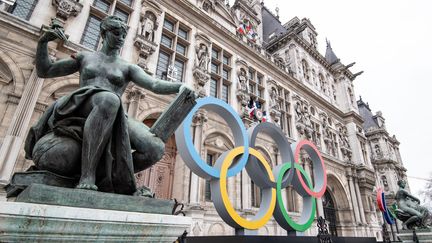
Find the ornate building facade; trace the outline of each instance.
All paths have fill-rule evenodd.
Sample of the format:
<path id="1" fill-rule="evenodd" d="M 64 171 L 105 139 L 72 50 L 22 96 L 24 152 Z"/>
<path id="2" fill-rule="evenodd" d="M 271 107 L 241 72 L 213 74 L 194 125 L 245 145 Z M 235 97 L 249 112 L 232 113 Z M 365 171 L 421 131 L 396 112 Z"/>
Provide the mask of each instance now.
<path id="1" fill-rule="evenodd" d="M 238 0 L 231 6 L 223 0 L 94 0 L 86 1 L 64 0 L 17 0 L 13 7 L 0 2 L 0 182 L 3 188 L 8 182 L 14 171 L 25 171 L 32 163 L 24 159 L 23 142 L 30 126 L 37 121 L 49 104 L 78 87 L 79 73 L 59 78 L 42 79 L 37 77 L 34 64 L 37 40 L 55 16 L 63 23 L 68 42 L 58 41 L 49 43 L 50 57 L 55 60 L 69 57 L 80 51 L 96 51 L 101 44 L 99 25 L 104 17 L 114 14 L 125 20 L 129 28 L 124 47 L 121 52 L 122 58 L 138 65 L 151 75 L 163 79 L 191 84 L 200 96 L 213 96 L 223 100 L 235 108 L 247 127 L 256 122 L 273 122 L 282 129 L 290 142 L 305 139 L 313 141 L 322 153 L 328 172 L 328 186 L 326 194 L 318 203 L 318 215 L 323 216 L 329 221 L 331 234 L 342 236 L 367 236 L 381 238 L 381 215 L 375 206 L 376 187 L 382 186 L 390 193 L 395 193 L 397 179 L 406 178 L 398 148 L 399 142 L 393 137 L 389 137 L 381 113 L 373 116 L 367 104 L 355 100 L 353 81 L 361 73 L 353 74 L 349 69 L 353 64 L 343 65 L 328 42 L 325 56 L 317 51 L 317 31 L 309 20 L 295 17 L 284 24 L 258 0 Z M 152 188 L 158 198 L 174 198 L 186 204 L 186 213 L 195 219 L 189 234 L 197 235 L 233 234 L 234 230 L 222 221 L 212 206 L 209 183 L 191 173 L 178 154 L 173 137 L 166 143 L 166 151 L 161 161 L 148 170 L 136 174 L 137 183 Z M 194 117 L 193 136 L 195 147 L 210 165 L 221 153 L 234 147 L 234 141 L 228 125 L 212 112 L 200 111 Z M 124 106 L 130 116 L 151 126 L 174 96 L 159 96 L 131 84 L 122 98 Z M 260 191 L 243 171 L 228 181 L 231 202 L 240 214 L 246 217 L 257 213 L 260 202 Z M 270 137 L 261 136 L 256 147 L 273 166 L 281 163 L 278 149 Z M 298 218 L 302 208 L 302 200 L 290 187 L 284 191 L 290 216 Z M 287 234 L 272 219 L 258 234 L 282 235 Z M 300 162 L 308 172 L 314 171 L 305 153 Z M 316 228 L 312 227 L 305 235 L 316 235 Z"/>

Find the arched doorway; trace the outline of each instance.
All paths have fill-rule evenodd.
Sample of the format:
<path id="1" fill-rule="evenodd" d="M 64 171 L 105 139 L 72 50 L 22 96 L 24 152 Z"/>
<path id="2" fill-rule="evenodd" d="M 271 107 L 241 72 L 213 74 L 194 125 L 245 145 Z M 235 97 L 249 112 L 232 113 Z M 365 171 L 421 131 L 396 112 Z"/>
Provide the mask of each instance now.
<path id="1" fill-rule="evenodd" d="M 139 172 L 135 174 L 136 179 L 137 187 L 146 186 L 150 188 L 155 194 L 155 197 L 161 199 L 171 199 L 172 195 L 173 179 L 175 158 L 176 154 L 176 146 L 174 134 L 167 142 L 165 145 L 165 152 L 161 160 L 159 161 L 149 169 Z M 157 119 L 146 119 L 143 123 L 149 127 L 151 127 Z"/>
<path id="2" fill-rule="evenodd" d="M 336 210 L 334 201 L 329 191 L 327 190 L 322 198 L 323 207 L 324 211 L 324 216 L 327 221 L 329 221 L 329 233 L 334 236 L 338 236 L 336 227 L 337 223 Z"/>

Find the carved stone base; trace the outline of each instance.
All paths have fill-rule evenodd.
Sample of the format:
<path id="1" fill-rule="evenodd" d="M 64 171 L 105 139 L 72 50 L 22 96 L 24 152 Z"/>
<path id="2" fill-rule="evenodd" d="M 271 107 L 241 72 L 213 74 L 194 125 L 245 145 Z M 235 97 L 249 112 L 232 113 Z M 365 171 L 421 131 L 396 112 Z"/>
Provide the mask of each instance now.
<path id="1" fill-rule="evenodd" d="M 156 214 L 130 212 L 84 208 L 68 207 L 16 202 L 0 202 L 0 242 L 168 242 L 172 242 L 186 230 L 190 229 L 192 221 L 190 217 Z"/>
<path id="2" fill-rule="evenodd" d="M 90 208 L 116 210 L 132 212 L 167 214 L 172 214 L 174 205 L 174 201 L 170 200 L 165 200 L 136 196 L 132 196 L 94 191 L 88 190 L 64 188 L 38 184 L 32 184 L 19 194 L 15 201 L 19 202 L 34 203 L 40 204 L 57 205 L 75 207 Z"/>

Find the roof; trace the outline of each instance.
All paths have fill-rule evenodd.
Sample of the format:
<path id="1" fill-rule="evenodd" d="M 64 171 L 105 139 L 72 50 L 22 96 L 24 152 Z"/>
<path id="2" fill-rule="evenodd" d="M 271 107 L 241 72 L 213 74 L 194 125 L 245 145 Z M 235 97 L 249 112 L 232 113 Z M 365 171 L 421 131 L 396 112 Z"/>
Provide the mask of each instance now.
<path id="1" fill-rule="evenodd" d="M 287 33 L 287 31 L 276 16 L 268 9 L 264 6 L 262 8 L 262 18 L 263 36 L 263 40 L 265 44 L 269 43 L 269 40 L 274 38 L 277 36 L 281 36 L 286 33 Z"/>
<path id="2" fill-rule="evenodd" d="M 364 119 L 363 128 L 366 132 L 369 128 L 375 127 L 373 128 L 377 128 L 379 127 L 378 124 L 374 118 L 374 116 L 368 104 L 363 102 L 363 101 L 360 96 L 360 100 L 357 101 L 358 109 L 359 107 L 359 112 L 362 118 Z"/>
<path id="3" fill-rule="evenodd" d="M 327 46 L 325 55 L 325 59 L 331 64 L 329 65 L 332 65 L 340 61 L 340 60 L 336 55 L 332 49 L 331 45 L 329 41 L 327 41 Z"/>

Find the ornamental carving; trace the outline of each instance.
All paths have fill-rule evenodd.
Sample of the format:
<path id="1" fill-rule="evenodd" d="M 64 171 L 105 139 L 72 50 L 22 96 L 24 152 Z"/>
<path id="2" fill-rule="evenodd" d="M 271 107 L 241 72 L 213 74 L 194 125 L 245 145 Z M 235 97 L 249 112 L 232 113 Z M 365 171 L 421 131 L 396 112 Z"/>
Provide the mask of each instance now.
<path id="1" fill-rule="evenodd" d="M 158 26 L 158 18 L 154 13 L 150 11 L 146 11 L 144 15 L 141 16 L 140 23 L 134 42 L 134 46 L 138 49 L 139 53 L 138 61 L 137 65 L 147 71 L 148 71 L 148 59 L 155 51 L 158 45 L 154 41 L 154 34 Z"/>
<path id="2" fill-rule="evenodd" d="M 302 135 L 304 135 L 307 139 L 311 139 L 314 131 L 311 121 L 311 115 L 309 109 L 309 105 L 307 101 L 302 99 L 298 96 L 294 96 L 295 101 L 295 105 L 294 105 L 296 121 L 296 128 L 298 132 Z"/>
<path id="3" fill-rule="evenodd" d="M 348 132 L 346 126 L 342 124 L 339 124 L 339 141 L 340 147 L 343 157 L 344 160 L 347 161 L 351 161 L 352 154 L 352 150 L 348 139 Z"/>
<path id="4" fill-rule="evenodd" d="M 279 101 L 280 101 L 280 98 L 278 94 L 277 88 L 274 86 L 273 85 L 270 89 L 269 93 L 270 99 L 269 105 L 270 111 L 270 115 L 273 121 L 277 124 L 279 124 L 279 121 L 281 117 L 281 109 Z"/>
<path id="5" fill-rule="evenodd" d="M 236 61 L 237 65 L 239 68 L 237 72 L 237 84 L 236 95 L 239 102 L 243 108 L 243 113 L 247 114 L 247 112 L 245 108 L 248 104 L 250 100 L 250 98 L 248 90 L 248 84 L 247 71 L 246 71 L 248 67 L 246 62 L 239 60 Z"/>
<path id="6" fill-rule="evenodd" d="M 52 6 L 53 4 L 56 8 L 56 17 L 64 21 L 66 21 L 71 15 L 73 16 L 77 16 L 81 11 L 83 7 L 78 1 L 74 0 L 52 0 Z"/>
<path id="7" fill-rule="evenodd" d="M 206 96 L 205 86 L 210 79 L 209 67 L 210 59 L 210 47 L 211 43 L 210 39 L 206 36 L 202 34 L 197 34 L 195 37 L 196 41 L 195 50 L 195 58 L 193 71 L 193 75 L 195 79 L 195 89 L 201 97 Z"/>

